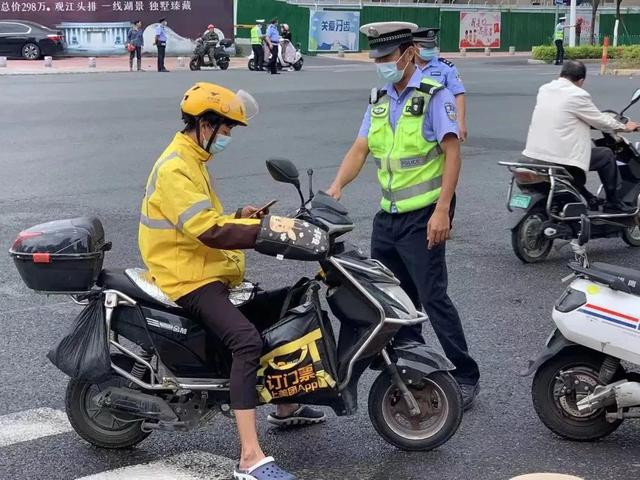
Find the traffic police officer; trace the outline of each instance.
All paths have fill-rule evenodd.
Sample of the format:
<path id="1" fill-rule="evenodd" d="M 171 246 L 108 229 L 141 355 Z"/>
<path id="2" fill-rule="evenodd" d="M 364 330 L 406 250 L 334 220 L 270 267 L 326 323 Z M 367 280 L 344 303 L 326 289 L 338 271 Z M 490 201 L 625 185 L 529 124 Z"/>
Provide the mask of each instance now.
<path id="1" fill-rule="evenodd" d="M 368 36 L 371 50 L 370 56 L 375 59 L 378 76 L 387 84 L 381 89 L 374 89 L 357 138 L 345 157 L 328 192 L 335 198 L 341 198 L 343 188 L 356 178 L 370 153 L 375 157 L 379 181 L 382 191 L 381 210 L 374 219 L 370 254 L 392 270 L 416 305 L 424 307 L 446 355 L 457 366 L 454 374 L 461 387 L 466 409 L 471 406 L 478 391 L 479 369 L 469 353 L 460 317 L 447 292 L 447 274 L 445 254 L 445 243 L 449 235 L 453 198 L 460 168 L 460 150 L 455 100 L 451 92 L 438 83 L 423 75 L 413 62 L 415 54 L 412 33 L 418 26 L 404 22 L 382 22 L 364 25 L 360 30 Z M 402 328 L 394 338 L 397 343 L 424 343 L 420 326 Z"/>
<path id="2" fill-rule="evenodd" d="M 559 17 L 559 23 L 556 25 L 554 35 L 554 40 L 556 48 L 556 56 L 555 65 L 562 65 L 564 60 L 564 46 L 565 30 L 567 27 L 565 26 L 566 16 Z"/>
<path id="3" fill-rule="evenodd" d="M 436 28 L 420 28 L 413 33 L 415 46 L 418 49 L 415 61 L 418 68 L 422 70 L 423 74 L 430 77 L 448 88 L 455 97 L 460 137 L 463 142 L 467 137 L 467 132 L 465 118 L 466 114 L 465 89 L 457 69 L 453 63 L 446 59 L 439 57 L 438 39 L 437 35 L 440 29 Z"/>
<path id="4" fill-rule="evenodd" d="M 263 45 L 264 37 L 263 28 L 265 21 L 264 19 L 258 19 L 255 26 L 251 30 L 251 43 L 254 56 L 255 71 L 264 71 L 264 49 Z"/>

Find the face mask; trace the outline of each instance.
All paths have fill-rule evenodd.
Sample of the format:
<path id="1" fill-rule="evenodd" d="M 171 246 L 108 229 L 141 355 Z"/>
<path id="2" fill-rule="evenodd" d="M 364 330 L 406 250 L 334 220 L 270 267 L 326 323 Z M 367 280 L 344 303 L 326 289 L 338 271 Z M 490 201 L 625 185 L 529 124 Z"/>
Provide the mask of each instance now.
<path id="1" fill-rule="evenodd" d="M 221 152 L 228 146 L 233 137 L 221 134 L 218 134 L 214 142 L 212 141 L 208 151 L 212 154 L 217 154 Z"/>
<path id="2" fill-rule="evenodd" d="M 389 62 L 385 63 L 376 64 L 377 72 L 379 78 L 384 82 L 392 83 L 396 83 L 400 81 L 403 77 L 406 66 L 404 70 L 399 70 L 397 66 L 397 62 Z"/>
<path id="3" fill-rule="evenodd" d="M 432 59 L 438 55 L 440 50 L 436 47 L 432 47 L 434 48 L 421 48 L 419 51 L 419 55 L 423 60 L 427 60 L 428 61 Z"/>

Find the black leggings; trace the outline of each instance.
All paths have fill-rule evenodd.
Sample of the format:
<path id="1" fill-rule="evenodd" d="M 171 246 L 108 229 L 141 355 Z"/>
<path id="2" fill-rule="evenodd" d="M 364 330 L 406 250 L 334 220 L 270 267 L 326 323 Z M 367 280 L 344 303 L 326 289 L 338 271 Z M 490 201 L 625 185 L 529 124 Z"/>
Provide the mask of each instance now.
<path id="1" fill-rule="evenodd" d="M 256 376 L 263 345 L 259 332 L 274 324 L 279 317 L 280 309 L 286 296 L 287 289 L 270 292 L 262 292 L 250 303 L 238 309 L 228 299 L 229 290 L 222 282 L 215 282 L 204 286 L 180 298 L 177 302 L 191 316 L 201 321 L 208 331 L 219 338 L 232 354 L 230 381 L 230 405 L 233 410 L 246 410 L 255 408 L 257 403 Z M 247 317 L 253 318 L 251 322 Z"/>

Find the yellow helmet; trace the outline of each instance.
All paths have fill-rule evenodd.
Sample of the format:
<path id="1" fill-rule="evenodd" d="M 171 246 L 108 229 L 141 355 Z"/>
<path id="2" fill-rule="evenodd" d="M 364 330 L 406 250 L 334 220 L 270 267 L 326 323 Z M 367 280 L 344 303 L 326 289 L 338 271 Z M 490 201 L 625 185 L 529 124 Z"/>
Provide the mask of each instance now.
<path id="1" fill-rule="evenodd" d="M 256 115 L 258 111 L 258 105 L 254 98 L 242 89 L 235 93 L 228 89 L 211 83 L 199 82 L 185 92 L 181 105 L 181 112 L 195 117 L 199 117 L 207 113 L 213 113 L 232 122 L 245 126 L 248 126 L 248 121 Z"/>

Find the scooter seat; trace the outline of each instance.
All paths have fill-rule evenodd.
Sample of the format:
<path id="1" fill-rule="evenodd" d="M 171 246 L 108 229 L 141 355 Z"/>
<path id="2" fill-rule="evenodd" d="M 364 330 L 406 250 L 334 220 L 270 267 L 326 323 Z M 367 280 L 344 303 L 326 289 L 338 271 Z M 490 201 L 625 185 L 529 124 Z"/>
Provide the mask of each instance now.
<path id="1" fill-rule="evenodd" d="M 146 277 L 147 271 L 140 269 L 133 268 L 128 270 L 115 269 L 111 270 L 107 269 L 103 270 L 100 274 L 97 281 L 97 285 L 103 288 L 115 290 L 127 295 L 133 299 L 144 303 L 157 304 L 164 307 L 181 308 L 174 302 L 156 285 Z"/>
<path id="2" fill-rule="evenodd" d="M 627 286 L 632 294 L 636 295 L 640 295 L 640 271 L 615 265 L 608 264 L 606 263 L 596 262 L 589 265 L 589 270 L 593 270 L 617 277 Z"/>

